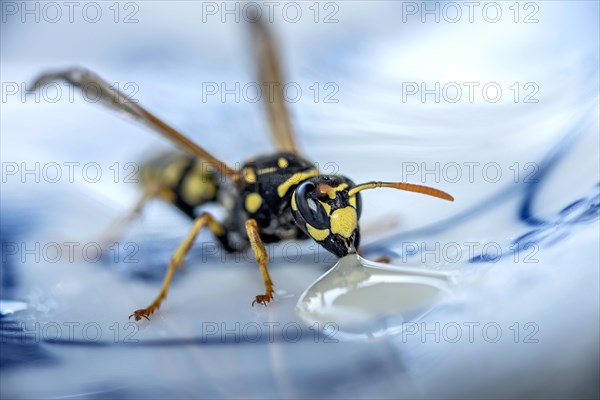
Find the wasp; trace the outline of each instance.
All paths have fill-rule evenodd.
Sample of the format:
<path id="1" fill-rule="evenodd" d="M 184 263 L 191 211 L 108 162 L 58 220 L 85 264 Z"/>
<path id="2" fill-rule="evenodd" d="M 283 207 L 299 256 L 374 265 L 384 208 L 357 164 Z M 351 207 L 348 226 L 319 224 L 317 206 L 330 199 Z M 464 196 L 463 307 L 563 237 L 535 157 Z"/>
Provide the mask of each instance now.
<path id="1" fill-rule="evenodd" d="M 158 310 L 167 295 L 175 271 L 180 267 L 201 230 L 208 228 L 226 251 L 245 251 L 249 248 L 253 249 L 266 290 L 254 298 L 252 304 L 267 304 L 274 298 L 274 285 L 267 268 L 268 258 L 264 245 L 285 240 L 311 239 L 339 258 L 358 252 L 360 242 L 359 219 L 361 215 L 362 203 L 360 191 L 383 187 L 421 193 L 450 201 L 454 200 L 452 196 L 440 190 L 410 183 L 373 181 L 357 185 L 345 176 L 323 174 L 299 152 L 282 90 L 275 90 L 272 96 L 265 102 L 271 134 L 277 148 L 276 152 L 256 157 L 243 163 L 241 167 L 235 170 L 126 95 L 112 87 L 95 73 L 83 68 L 73 68 L 41 75 L 32 86 L 37 89 L 53 81 L 64 81 L 80 89 L 92 84 L 99 89 L 99 103 L 137 120 L 168 139 L 183 151 L 158 157 L 141 166 L 139 179 L 144 193 L 133 210 L 138 214 L 148 199 L 158 198 L 173 204 L 193 221 L 192 228 L 173 253 L 159 293 L 149 306 L 134 311 L 129 317 L 138 320 L 149 317 Z M 283 81 L 276 45 L 272 33 L 263 21 L 250 22 L 260 81 L 278 84 L 280 89 Z M 225 209 L 227 217 L 220 222 L 208 212 L 196 213 L 198 207 L 211 202 L 217 202 Z"/>

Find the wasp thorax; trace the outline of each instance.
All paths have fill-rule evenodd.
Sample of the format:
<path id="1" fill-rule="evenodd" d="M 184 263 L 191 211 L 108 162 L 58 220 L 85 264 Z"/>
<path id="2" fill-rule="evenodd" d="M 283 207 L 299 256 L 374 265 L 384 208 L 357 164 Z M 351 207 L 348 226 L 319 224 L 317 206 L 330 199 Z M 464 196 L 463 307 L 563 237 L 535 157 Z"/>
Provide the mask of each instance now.
<path id="1" fill-rule="evenodd" d="M 339 257 L 342 257 L 357 250 L 359 243 L 359 236 L 358 220 L 360 216 L 361 208 L 360 193 L 349 197 L 348 190 L 355 186 L 352 181 L 342 176 L 327 176 L 323 175 L 306 180 L 297 187 L 292 196 L 292 210 L 296 223 L 307 235 L 320 244 L 327 250 Z"/>

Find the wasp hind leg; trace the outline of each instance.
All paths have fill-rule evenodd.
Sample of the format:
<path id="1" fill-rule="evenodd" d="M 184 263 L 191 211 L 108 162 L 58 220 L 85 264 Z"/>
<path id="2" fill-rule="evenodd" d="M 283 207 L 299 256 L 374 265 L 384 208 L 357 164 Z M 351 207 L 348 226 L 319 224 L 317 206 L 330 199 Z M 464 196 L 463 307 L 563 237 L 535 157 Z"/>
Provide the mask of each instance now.
<path id="1" fill-rule="evenodd" d="M 256 296 L 252 303 L 253 307 L 257 303 L 265 305 L 273 299 L 274 290 L 272 281 L 267 268 L 268 255 L 261 239 L 259 229 L 256 220 L 252 219 L 248 219 L 245 224 L 247 233 L 253 250 L 260 268 L 260 270 L 265 286 L 265 293 Z"/>
<path id="2" fill-rule="evenodd" d="M 168 269 L 165 276 L 159 293 L 155 299 L 148 307 L 134 311 L 128 318 L 134 317 L 136 321 L 142 318 L 149 319 L 149 316 L 155 312 L 159 308 L 166 297 L 175 271 L 176 269 L 181 267 L 182 263 L 202 228 L 207 226 L 215 236 L 222 237 L 226 235 L 225 229 L 219 222 L 215 220 L 213 216 L 207 213 L 204 213 L 195 219 L 193 227 L 175 251 L 171 257 Z"/>
<path id="3" fill-rule="evenodd" d="M 104 233 L 100 236 L 99 241 L 103 249 L 108 247 L 121 238 L 127 229 L 141 214 L 148 201 L 156 197 L 160 190 L 157 186 L 150 188 L 146 188 L 131 210 L 127 214 L 117 221 L 114 221 L 112 225 L 106 229 Z"/>

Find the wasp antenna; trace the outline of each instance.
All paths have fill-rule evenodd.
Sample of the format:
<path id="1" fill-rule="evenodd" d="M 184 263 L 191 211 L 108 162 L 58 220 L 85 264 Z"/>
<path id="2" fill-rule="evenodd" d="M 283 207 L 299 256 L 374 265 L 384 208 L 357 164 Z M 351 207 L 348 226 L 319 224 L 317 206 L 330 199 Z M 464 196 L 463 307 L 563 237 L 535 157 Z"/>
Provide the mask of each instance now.
<path id="1" fill-rule="evenodd" d="M 443 191 L 426 186 L 414 184 L 399 182 L 394 183 L 392 182 L 368 182 L 357 186 L 348 191 L 348 195 L 352 196 L 363 190 L 385 187 L 424 194 L 446 200 L 450 201 L 454 201 L 453 196 Z"/>

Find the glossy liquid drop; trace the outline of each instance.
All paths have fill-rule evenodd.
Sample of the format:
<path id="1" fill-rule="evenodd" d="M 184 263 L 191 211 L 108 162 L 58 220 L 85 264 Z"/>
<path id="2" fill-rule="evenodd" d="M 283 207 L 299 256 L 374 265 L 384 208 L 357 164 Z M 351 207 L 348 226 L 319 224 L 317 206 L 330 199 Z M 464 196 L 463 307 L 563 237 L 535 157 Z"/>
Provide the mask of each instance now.
<path id="1" fill-rule="evenodd" d="M 308 288 L 301 296 L 296 306 L 296 312 L 305 322 L 312 326 L 316 323 L 320 327 L 334 328 L 337 337 L 341 333 L 344 337 L 369 338 L 400 333 L 403 323 L 416 320 L 428 311 L 443 298 L 449 295 L 452 287 L 458 279 L 458 273 L 387 265 L 366 260 L 353 253 L 339 260 L 337 264 Z"/>

